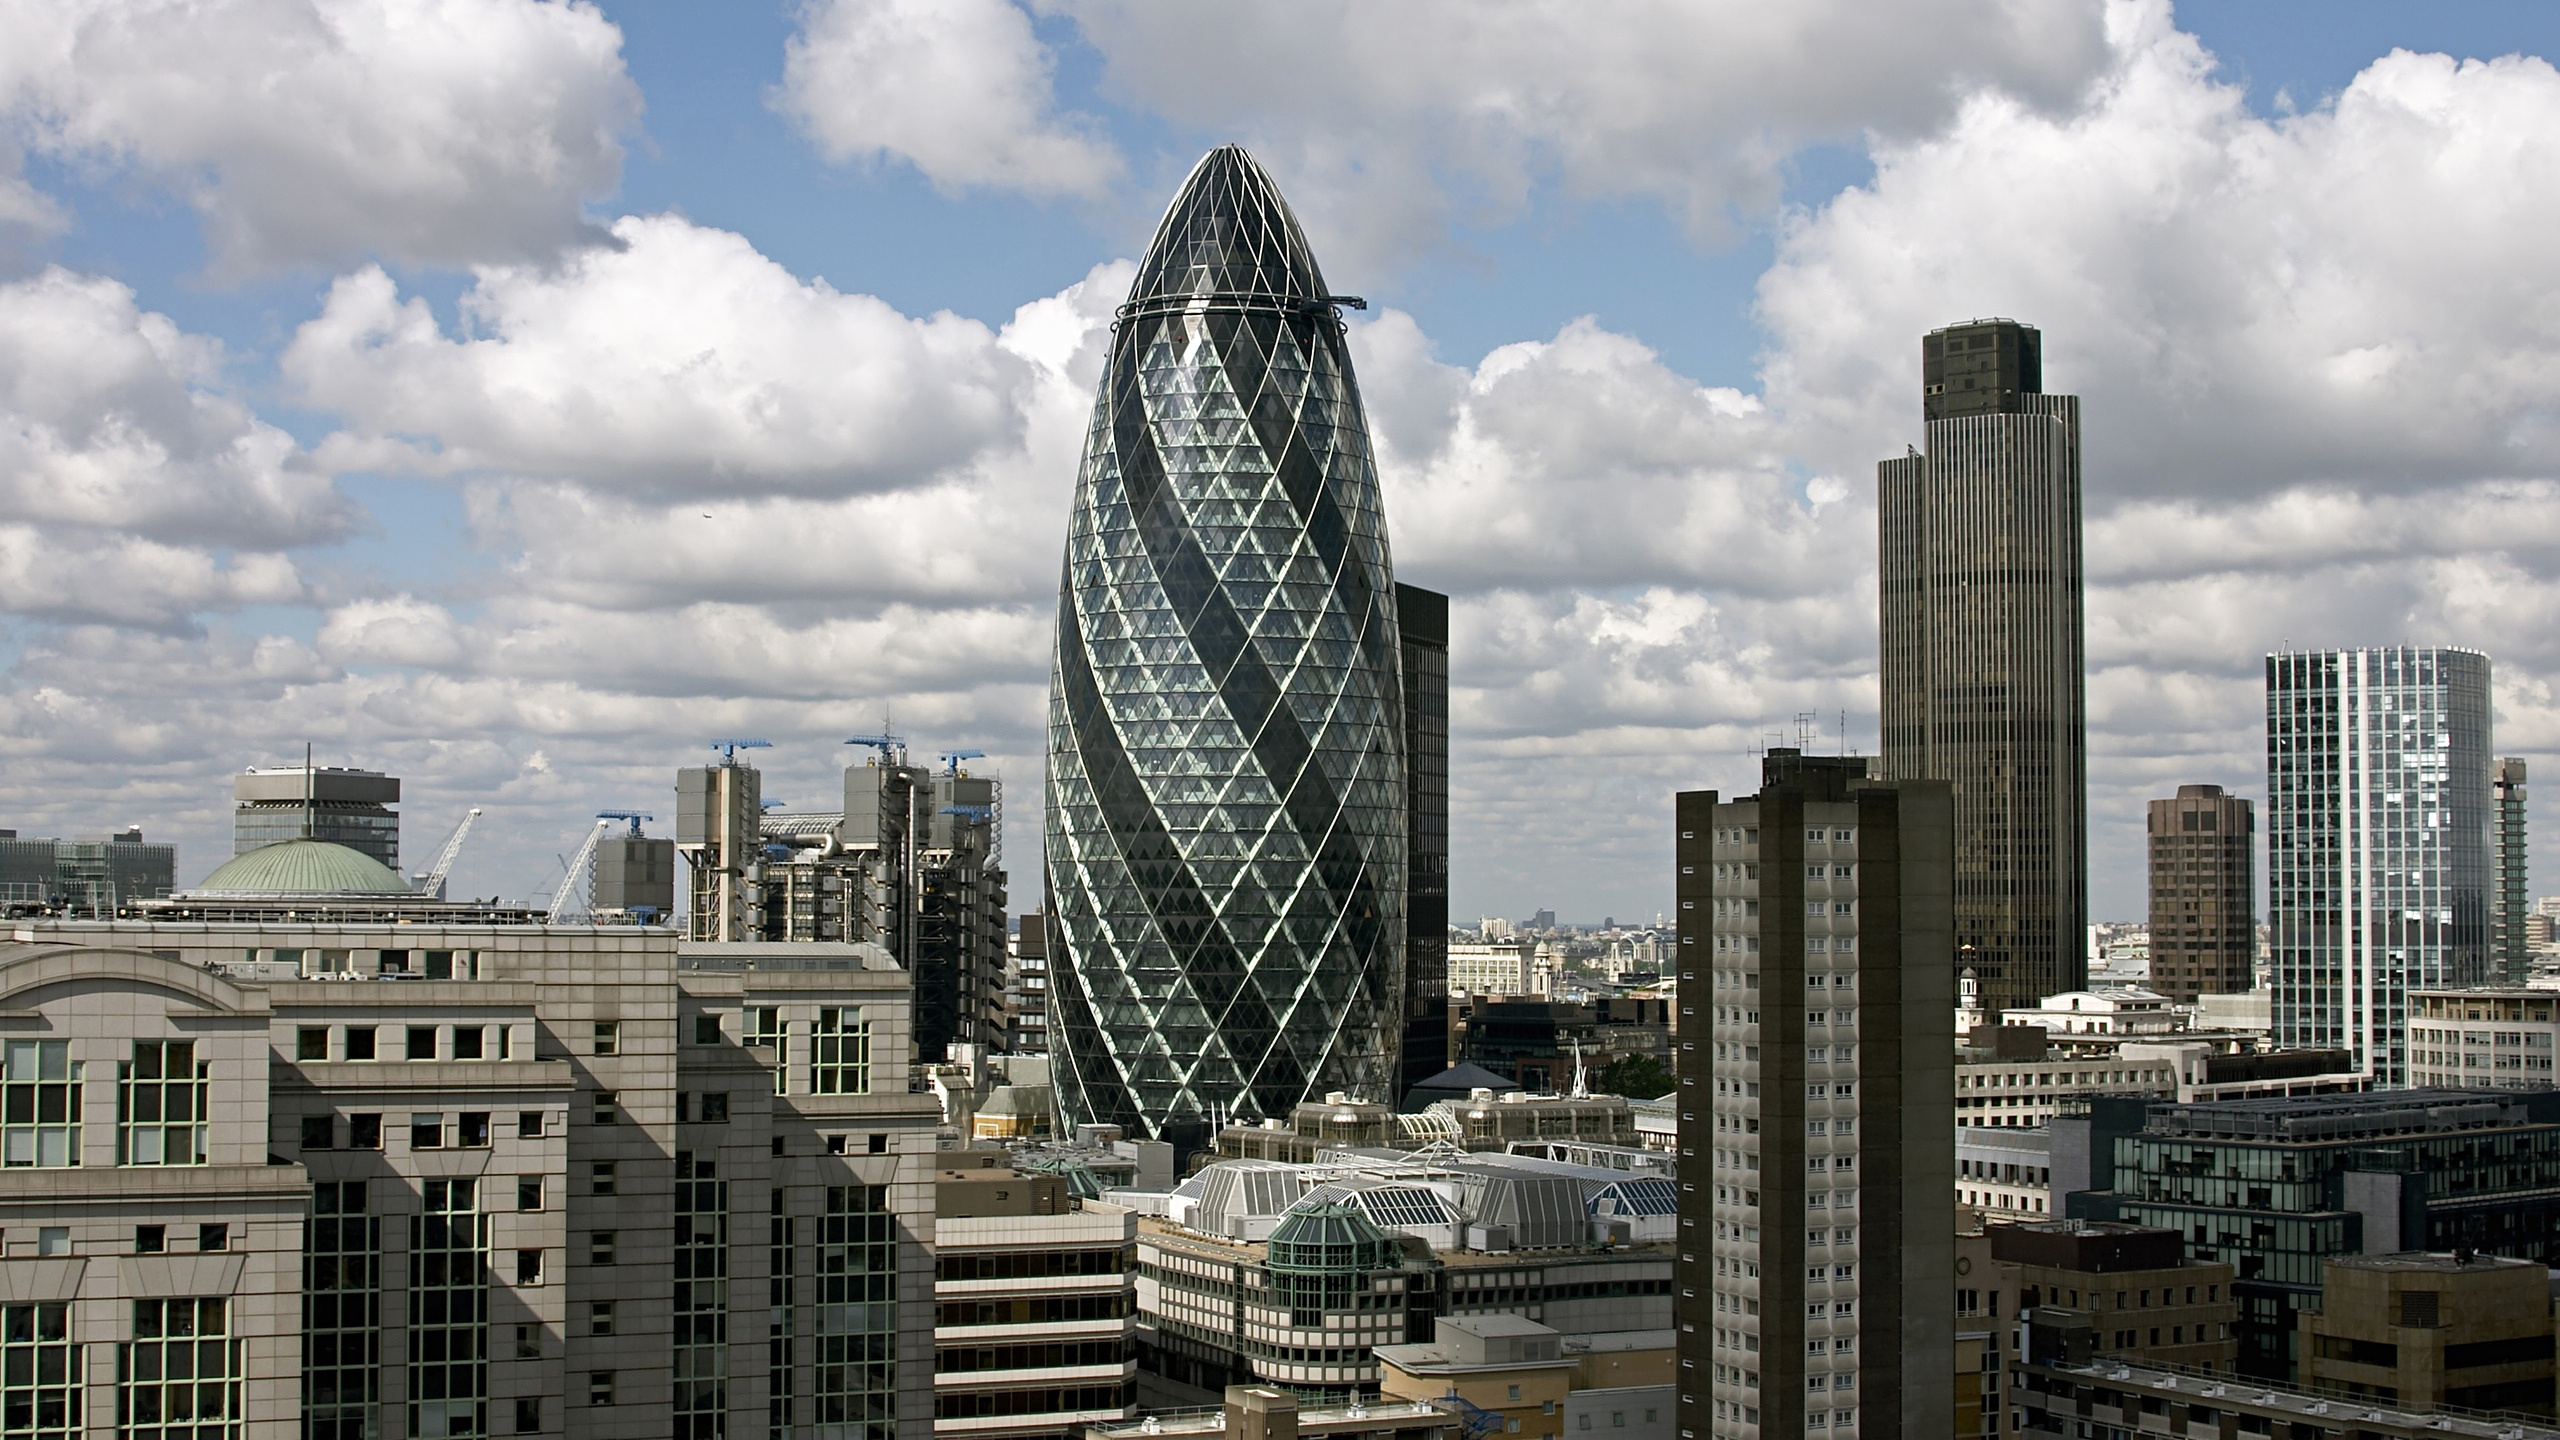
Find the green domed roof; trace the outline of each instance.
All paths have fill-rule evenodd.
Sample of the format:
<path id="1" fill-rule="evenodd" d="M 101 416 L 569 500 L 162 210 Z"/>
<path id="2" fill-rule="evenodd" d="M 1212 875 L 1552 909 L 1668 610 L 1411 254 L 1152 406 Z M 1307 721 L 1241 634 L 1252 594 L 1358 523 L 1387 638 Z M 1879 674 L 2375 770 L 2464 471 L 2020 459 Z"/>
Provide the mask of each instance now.
<path id="1" fill-rule="evenodd" d="M 329 842 L 298 838 L 267 845 L 223 864 L 187 893 L 200 896 L 274 896 L 278 895 L 415 894 L 413 887 L 396 872 L 352 848 Z"/>

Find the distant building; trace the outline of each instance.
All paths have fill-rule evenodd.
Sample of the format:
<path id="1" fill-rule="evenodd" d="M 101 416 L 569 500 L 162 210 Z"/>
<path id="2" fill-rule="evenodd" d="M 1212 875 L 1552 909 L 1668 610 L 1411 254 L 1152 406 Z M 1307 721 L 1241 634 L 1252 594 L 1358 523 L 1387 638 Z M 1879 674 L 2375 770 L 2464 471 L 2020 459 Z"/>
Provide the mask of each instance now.
<path id="1" fill-rule="evenodd" d="M 2043 393 L 2040 331 L 2007 319 L 1949 325 L 1922 337 L 1923 447 L 1877 466 L 1883 771 L 1895 779 L 1936 779 L 1951 785 L 1956 945 L 1996 1010 L 2086 986 L 2086 752 L 2081 447 L 2078 397 Z"/>
<path id="2" fill-rule="evenodd" d="M 234 848 L 235 857 L 281 841 L 304 838 L 345 845 L 396 871 L 399 867 L 399 814 L 391 808 L 401 800 L 400 779 L 380 772 L 328 766 L 250 768 L 235 777 Z"/>
<path id="3" fill-rule="evenodd" d="M 1958 1207 L 1981 1211 L 1985 1220 L 2046 1219 L 2059 1212 L 2052 1202 L 2051 1130 L 1961 1126 L 1956 1130 L 1955 1199 Z"/>
<path id="4" fill-rule="evenodd" d="M 1430 1341 L 1378 1348 L 1383 1398 L 1445 1403 L 1452 1396 L 1475 1411 L 1499 1418 L 1504 1432 L 1562 1440 L 1607 1430 L 1610 1440 L 1671 1440 L 1674 1424 L 1674 1333 L 1670 1330 L 1573 1336 L 1516 1315 L 1437 1316 Z"/>
<path id="5" fill-rule="evenodd" d="M 2524 984 L 2531 976 L 2530 944 L 2525 924 L 2528 905 L 2527 762 L 2520 757 L 2499 758 L 2493 769 L 2495 897 L 2492 915 L 2492 948 L 2501 979 L 2511 984 Z"/>
<path id="6" fill-rule="evenodd" d="M 1475 944 L 1461 943 L 1446 945 L 1447 986 L 1450 997 L 1482 995 L 1513 996 L 1530 994 L 1530 959 L 1534 947 L 1526 941 L 1495 941 Z"/>
<path id="7" fill-rule="evenodd" d="M 2409 996 L 2408 1045 L 2411 1085 L 2514 1090 L 2547 1090 L 2560 1082 L 2554 1067 L 2560 1040 L 2560 993 L 2515 986 L 2413 990 Z"/>
<path id="8" fill-rule="evenodd" d="M 2305 1387 L 2412 1410 L 2514 1411 L 2550 1419 L 2554 1402 L 2554 1328 L 2549 1269 L 2540 1263 L 2467 1252 L 2406 1252 L 2325 1260 L 2321 1305 L 2301 1318 Z"/>
<path id="9" fill-rule="evenodd" d="M 1012 943 L 1006 1007 L 1010 1049 L 1022 1054 L 1046 1053 L 1049 1048 L 1049 978 L 1046 939 L 1046 913 L 1035 911 L 1017 916 L 1017 930 Z"/>
<path id="10" fill-rule="evenodd" d="M 2487 983 L 2492 977 L 2491 936 L 2493 805 L 2489 658 L 2475 650 L 2405 646 L 2271 654 L 2267 660 L 2269 919 L 2273 932 L 2273 1039 L 2279 1048 L 2345 1048 L 2383 1088 L 2409 1084 L 2405 1039 L 2409 989 Z"/>
<path id="11" fill-rule="evenodd" d="M 25 912 L 52 911 L 106 919 L 138 900 L 166 899 L 174 889 L 175 845 L 144 840 L 139 826 L 112 835 L 86 836 L 74 840 L 19 838 L 15 830 L 0 830 L 0 908 Z"/>
<path id="12" fill-rule="evenodd" d="M 1407 844 L 1405 971 L 1407 1010 L 1401 1057 L 1400 1093 L 1445 1069 L 1450 1062 L 1448 1047 L 1449 681 L 1449 599 L 1445 594 L 1398 582 L 1395 586 L 1403 693 Z"/>
<path id="13" fill-rule="evenodd" d="M 2192 1001 L 2202 993 L 2243 993 L 2251 988 L 2255 941 L 2254 880 L 2254 814 L 2248 799 L 2224 794 L 2217 785 L 2182 785 L 2173 799 L 2150 801 L 2147 819 L 2149 872 L 2149 988 L 2178 1002 Z"/>

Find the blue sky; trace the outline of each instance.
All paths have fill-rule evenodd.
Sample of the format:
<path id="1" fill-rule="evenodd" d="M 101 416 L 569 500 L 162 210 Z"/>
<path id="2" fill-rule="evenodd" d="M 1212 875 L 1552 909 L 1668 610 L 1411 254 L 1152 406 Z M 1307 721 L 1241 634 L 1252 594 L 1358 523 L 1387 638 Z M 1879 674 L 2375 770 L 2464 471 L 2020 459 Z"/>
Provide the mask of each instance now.
<path id="1" fill-rule="evenodd" d="M 410 775 L 411 848 L 425 854 L 466 804 L 490 807 L 461 879 L 480 894 L 540 891 L 594 808 L 646 803 L 711 732 L 772 731 L 774 792 L 819 794 L 842 735 L 891 713 L 923 749 L 982 747 L 1007 780 L 1018 901 L 1034 879 L 1046 598 L 1102 319 L 1172 185 L 1209 143 L 1252 144 L 1301 208 L 1335 287 L 1371 298 L 1359 338 L 1404 574 L 1458 597 L 1458 912 L 1647 915 L 1667 903 L 1667 792 L 1750 783 L 1750 748 L 1801 711 L 1873 743 L 1872 461 L 1910 440 L 1913 332 L 1978 312 L 2044 324 L 2054 385 L 2083 392 L 2091 418 L 2092 892 L 2101 917 L 2139 910 L 2139 800 L 2187 779 L 2260 790 L 2254 672 L 2269 645 L 2430 639 L 2488 647 L 2499 663 L 2501 748 L 2525 754 L 2557 735 L 2541 616 L 2560 607 L 2552 529 L 2546 180 L 2560 163 L 2554 12 L 2515 4 L 1910 5 L 1885 25 L 1819 5 L 1778 20 L 1745 4 L 1567 7 L 1344 6 L 1187 11 L 1142 0 L 702 6 L 453 0 L 431 42 L 392 54 L 370 27 L 401 0 L 252 7 L 206 0 L 153 36 L 106 1 L 29 15 L 63 29 L 59 57 L 0 78 L 20 168 L 0 200 L 0 696 L 15 735 L 0 800 L 23 833 L 135 823 L 181 838 L 187 880 L 223 857 L 223 775 L 301 744 Z M 289 105 L 225 85 L 284 73 Z M 1196 79 L 1239 52 L 1260 58 L 1226 86 Z"/>

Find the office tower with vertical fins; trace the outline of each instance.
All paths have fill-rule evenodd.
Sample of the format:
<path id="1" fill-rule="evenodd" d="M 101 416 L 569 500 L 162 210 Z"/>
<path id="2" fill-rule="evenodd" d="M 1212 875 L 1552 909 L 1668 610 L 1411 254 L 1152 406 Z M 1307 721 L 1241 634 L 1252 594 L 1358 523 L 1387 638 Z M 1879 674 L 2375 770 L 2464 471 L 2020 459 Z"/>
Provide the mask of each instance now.
<path id="1" fill-rule="evenodd" d="M 1922 341 L 1925 448 L 1879 465 L 1882 749 L 1889 775 L 1950 781 L 1954 807 L 1955 921 L 1960 966 L 1975 971 L 1988 1009 L 2024 1006 L 2086 983 L 2086 787 L 2081 446 L 2077 397 L 2042 393 L 2040 332 L 2013 321 L 1987 319 L 1931 331 Z"/>
<path id="2" fill-rule="evenodd" d="M 2476 650 L 2400 646 L 2271 654 L 2267 660 L 2268 835 L 2273 1039 L 2279 1048 L 2344 1048 L 2382 1088 L 2407 1085 L 2406 1000 L 2411 989 L 2487 983 L 2493 976 L 2490 914 L 2495 883 L 2490 660 Z"/>
<path id="3" fill-rule="evenodd" d="M 1831 1440 L 1906 1440 L 1946 1435 L 1954 1407 L 1954 1075 L 1950 786 L 1933 780 L 1871 781 L 1865 760 L 1771 750 L 1758 794 L 1725 800 L 1712 790 L 1677 794 L 1679 1250 L 1677 1265 L 1677 1425 L 1682 1440 L 1740 1440 L 1820 1434 Z"/>
<path id="4" fill-rule="evenodd" d="M 1387 536 L 1369 437 L 1340 317 L 1296 220 L 1267 175 L 1238 147 L 1220 147 L 1198 164 L 1163 219 L 1115 325 L 1071 510 L 1054 651 L 1045 823 L 1056 1085 L 1064 1116 L 1196 1146 L 1220 1116 L 1275 1117 L 1332 1089 L 1385 1099 L 1395 1093 L 1403 1019 L 1407 835 L 1399 629 Z"/>
<path id="5" fill-rule="evenodd" d="M 2180 785 L 2174 797 L 2147 803 L 2150 987 L 2173 1000 L 2188 1003 L 2201 994 L 2234 994 L 2252 989 L 2255 948 L 2254 889 L 2255 814 L 2249 799 L 2225 794 L 2218 785 Z"/>
<path id="6" fill-rule="evenodd" d="M 2493 948 L 2499 977 L 2507 984 L 2524 985 L 2531 979 L 2531 957 L 2525 922 L 2529 906 L 2527 870 L 2527 761 L 2516 756 L 2498 759 L 2493 774 L 2496 835 L 2494 855 L 2496 875 L 2493 917 Z"/>
<path id="7" fill-rule="evenodd" d="M 1398 1094 L 1377 1097 L 1395 1103 L 1416 1086 L 1449 1068 L 1448 862 L 1449 858 L 1449 596 L 1399 582 L 1396 587 L 1402 658 L 1405 752 L 1407 768 L 1408 863 L 1406 978 L 1408 1001 Z"/>

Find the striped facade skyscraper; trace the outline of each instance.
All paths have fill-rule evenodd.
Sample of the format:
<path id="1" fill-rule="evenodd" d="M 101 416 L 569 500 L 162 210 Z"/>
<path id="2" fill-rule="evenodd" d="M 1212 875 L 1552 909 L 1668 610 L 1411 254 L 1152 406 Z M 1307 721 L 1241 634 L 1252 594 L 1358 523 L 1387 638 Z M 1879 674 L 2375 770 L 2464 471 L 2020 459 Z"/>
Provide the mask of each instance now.
<path id="1" fill-rule="evenodd" d="M 1297 222 L 1268 177 L 1239 147 L 1220 147 L 1200 162 L 1165 215 L 1114 328 L 1071 512 L 1053 663 L 1046 815 L 1053 1047 L 1065 1116 L 1195 1146 L 1220 1118 L 1275 1117 L 1328 1090 L 1399 1099 L 1408 836 L 1399 629 L 1387 534 L 1367 428 L 1339 314 Z"/>
<path id="2" fill-rule="evenodd" d="M 1948 780 L 1953 788 L 1956 963 L 1976 974 L 1986 1008 L 2021 1007 L 2086 984 L 2086 767 L 2081 454 L 2077 397 L 2042 393 L 2040 333 L 2014 321 L 1989 319 L 1933 330 L 1922 340 L 1925 448 L 1879 465 L 1882 750 L 1889 776 Z"/>
<path id="3" fill-rule="evenodd" d="M 2494 978 L 2490 915 L 2495 887 L 2491 665 L 2482 653 L 2453 647 L 2398 647 L 2271 654 L 2267 659 L 2268 851 L 2273 1040 L 2281 1048 L 2344 1048 L 2381 1087 L 2407 1085 L 2406 1000 L 2410 989 L 2487 983 Z"/>

